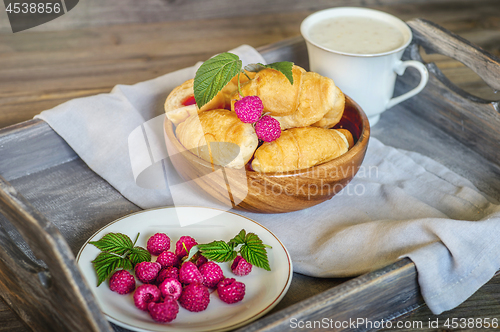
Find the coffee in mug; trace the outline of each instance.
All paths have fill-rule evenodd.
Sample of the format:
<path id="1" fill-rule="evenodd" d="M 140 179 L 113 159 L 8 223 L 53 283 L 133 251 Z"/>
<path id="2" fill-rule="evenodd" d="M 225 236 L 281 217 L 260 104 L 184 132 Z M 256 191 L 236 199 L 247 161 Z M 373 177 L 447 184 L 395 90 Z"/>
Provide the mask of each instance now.
<path id="1" fill-rule="evenodd" d="M 349 7 L 338 7 L 317 12 L 306 18 L 301 25 L 301 32 L 306 41 L 309 56 L 310 70 L 333 79 L 337 86 L 361 106 L 367 115 L 372 126 L 378 122 L 381 112 L 419 93 L 425 86 L 428 80 L 428 72 L 424 65 L 417 61 L 401 61 L 402 54 L 411 41 L 412 37 L 411 29 L 401 20 L 389 14 L 372 9 Z M 418 86 L 412 90 L 396 98 L 392 98 L 397 74 L 402 75 L 408 65 L 416 68 L 421 73 L 421 80 Z"/>

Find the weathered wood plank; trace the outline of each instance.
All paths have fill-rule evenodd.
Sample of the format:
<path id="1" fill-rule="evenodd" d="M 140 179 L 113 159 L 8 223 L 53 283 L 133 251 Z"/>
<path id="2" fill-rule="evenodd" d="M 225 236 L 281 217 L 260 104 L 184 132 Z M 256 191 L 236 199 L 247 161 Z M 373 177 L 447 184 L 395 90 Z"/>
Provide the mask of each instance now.
<path id="1" fill-rule="evenodd" d="M 204 0 L 202 5 L 196 0 L 171 1 L 153 0 L 87 0 L 81 2 L 68 14 L 41 26 L 34 28 L 35 31 L 59 30 L 73 28 L 131 23 L 142 23 L 187 20 L 195 20 L 203 18 L 216 18 L 246 15 L 259 15 L 271 13 L 275 14 L 285 12 L 309 10 L 313 11 L 336 6 L 389 6 L 403 2 L 399 0 L 320 0 L 300 1 L 278 0 L 271 1 L 261 0 L 255 0 L 250 2 L 215 0 Z M 7 20 L 0 22 L 0 32 L 10 32 L 11 30 Z M 404 0 L 408 4 L 420 4 L 428 2 L 427 0 Z M 433 3 L 457 3 L 457 0 L 434 0 Z"/>
<path id="2" fill-rule="evenodd" d="M 25 322 L 28 326 L 37 331 L 112 331 L 96 303 L 88 287 L 82 277 L 67 243 L 58 230 L 44 217 L 31 206 L 10 184 L 0 177 L 0 210 L 2 214 L 10 222 L 2 222 L 2 233 L 0 239 L 2 246 L 0 253 L 0 284 L 2 289 L 1 296 L 7 303 Z M 18 246 L 19 242 L 12 239 L 14 227 L 19 233 L 39 259 L 43 260 L 44 264 L 33 262 Z"/>
<path id="3" fill-rule="evenodd" d="M 318 331 L 322 329 L 341 331 L 360 331 L 371 330 L 369 323 L 365 322 L 353 325 L 349 324 L 334 326 L 335 322 L 345 323 L 360 318 L 372 321 L 390 320 L 412 311 L 424 303 L 420 295 L 414 264 L 407 258 L 383 269 L 352 279 L 336 287 L 289 307 L 238 330 L 242 332 L 267 332 L 291 330 L 298 327 L 302 331 Z M 321 325 L 327 319 L 327 328 Z M 308 328 L 307 322 L 316 322 Z"/>

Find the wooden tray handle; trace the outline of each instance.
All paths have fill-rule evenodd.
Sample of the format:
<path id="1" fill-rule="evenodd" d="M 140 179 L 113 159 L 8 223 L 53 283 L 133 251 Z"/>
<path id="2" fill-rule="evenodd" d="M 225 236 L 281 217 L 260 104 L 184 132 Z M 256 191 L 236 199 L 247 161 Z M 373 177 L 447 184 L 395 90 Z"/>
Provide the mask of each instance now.
<path id="1" fill-rule="evenodd" d="M 470 68 L 476 73 L 495 91 L 500 91 L 500 59 L 465 39 L 428 20 L 418 18 L 406 22 L 413 29 L 413 38 L 414 42 L 422 46 L 428 54 L 438 53 L 452 58 L 463 63 L 465 65 Z"/>
<path id="2" fill-rule="evenodd" d="M 6 219 L 2 219 L 0 230 L 0 294 L 5 301 L 33 331 L 51 331 L 112 332 L 111 327 L 102 314 L 90 290 L 80 273 L 73 255 L 65 240 L 57 228 L 34 208 L 25 198 L 0 175 L 0 214 Z M 25 252 L 23 256 L 17 242 L 22 237 L 35 255 L 37 259 L 31 259 Z M 44 262 L 35 262 L 39 259 Z"/>

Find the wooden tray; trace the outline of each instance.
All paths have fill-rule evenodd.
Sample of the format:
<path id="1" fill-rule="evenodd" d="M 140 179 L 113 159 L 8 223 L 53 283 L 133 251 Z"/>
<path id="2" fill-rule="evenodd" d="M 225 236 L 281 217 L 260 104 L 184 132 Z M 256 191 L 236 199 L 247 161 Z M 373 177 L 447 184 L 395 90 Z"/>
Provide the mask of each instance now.
<path id="1" fill-rule="evenodd" d="M 0 131 L 0 293 L 3 299 L 33 331 L 124 331 L 118 327 L 110 325 L 102 314 L 75 264 L 74 256 L 88 237 L 108 222 L 141 209 L 128 201 L 84 164 L 70 147 L 42 121 L 32 120 Z M 372 134 L 386 144 L 422 153 L 436 160 L 472 181 L 478 188 L 494 199 L 500 200 L 500 117 L 498 103 L 479 99 L 459 90 L 445 78 L 434 64 L 428 63 L 431 77 L 427 86 L 420 94 L 384 113 Z M 419 292 L 415 267 L 410 260 L 404 259 L 386 267 L 353 279 L 317 279 L 295 274 L 291 288 L 282 302 L 268 315 L 239 330 L 244 331 L 277 331 L 290 330 L 291 319 L 312 321 L 325 319 L 342 322 L 361 317 L 371 321 L 408 319 L 408 314 L 417 313 L 415 317 L 427 320 L 429 316 Z M 438 52 L 461 61 L 483 78 L 494 90 L 500 90 L 500 67 L 499 60 L 449 32 L 423 20 L 413 20 L 408 23 L 414 32 L 414 41 L 405 54 L 404 58 L 420 60 L 419 45 L 429 52 Z M 288 60 L 307 68 L 307 53 L 303 39 L 299 37 L 258 49 L 269 62 Z M 410 71 L 397 81 L 396 95 L 417 84 L 418 73 Z M 481 299 L 471 299 L 474 308 L 485 308 L 478 317 L 494 317 L 498 309 L 488 311 L 491 305 Z M 473 313 L 458 310 L 452 312 L 457 317 L 473 317 Z M 370 326 L 366 326 L 358 330 L 371 330 Z M 337 330 L 353 330 L 348 326 Z M 491 283 L 499 282 L 497 276 Z"/>

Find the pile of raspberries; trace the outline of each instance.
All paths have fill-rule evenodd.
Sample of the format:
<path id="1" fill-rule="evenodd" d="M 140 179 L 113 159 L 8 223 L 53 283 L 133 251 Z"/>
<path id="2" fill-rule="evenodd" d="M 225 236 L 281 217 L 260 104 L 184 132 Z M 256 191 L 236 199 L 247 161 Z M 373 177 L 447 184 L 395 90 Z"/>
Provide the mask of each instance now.
<path id="1" fill-rule="evenodd" d="M 169 251 L 171 242 L 170 238 L 165 233 L 156 233 L 147 240 L 147 249 L 153 256 L 157 256 L 155 262 L 142 262 L 135 266 L 135 278 L 128 270 L 118 270 L 110 277 L 109 286 L 111 290 L 120 294 L 128 294 L 134 292 L 133 297 L 135 306 L 141 310 L 149 312 L 153 320 L 162 323 L 168 323 L 175 319 L 179 311 L 179 305 L 192 312 L 199 312 L 207 309 L 210 299 L 210 293 L 216 290 L 220 299 L 229 304 L 240 302 L 245 296 L 245 284 L 234 279 L 225 277 L 221 268 L 217 263 L 208 260 L 202 256 L 197 257 L 194 262 L 190 261 L 183 262 L 183 258 L 188 255 L 189 250 L 198 243 L 191 236 L 183 236 L 176 242 L 175 252 Z M 232 272 L 238 276 L 245 276 L 251 272 L 252 265 L 238 255 L 231 265 Z M 136 288 L 136 277 L 142 284 Z"/>

